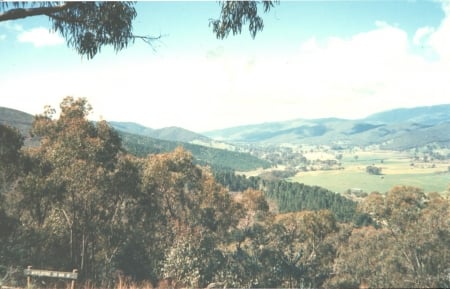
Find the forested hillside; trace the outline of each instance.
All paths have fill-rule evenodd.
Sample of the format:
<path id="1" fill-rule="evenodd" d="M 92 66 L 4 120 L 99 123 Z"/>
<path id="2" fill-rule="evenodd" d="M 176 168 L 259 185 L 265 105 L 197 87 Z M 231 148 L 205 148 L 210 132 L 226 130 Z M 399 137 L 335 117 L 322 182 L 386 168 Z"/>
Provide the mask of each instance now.
<path id="1" fill-rule="evenodd" d="M 114 128 L 118 130 L 123 132 L 145 136 L 153 138 L 166 140 L 184 142 L 188 143 L 197 140 L 206 142 L 211 140 L 204 136 L 188 130 L 178 127 L 167 127 L 159 129 L 153 129 L 134 123 L 127 122 L 123 122 L 109 121 L 109 124 Z"/>
<path id="2" fill-rule="evenodd" d="M 338 221 L 350 221 L 358 219 L 360 214 L 356 210 L 356 202 L 323 188 L 316 186 L 310 186 L 299 183 L 295 183 L 282 180 L 265 180 L 259 177 L 246 177 L 242 175 L 236 175 L 232 170 L 216 170 L 214 173 L 215 178 L 218 182 L 232 191 L 244 191 L 248 189 L 262 190 L 266 198 L 276 202 L 278 211 L 282 213 L 294 212 L 308 210 L 316 211 L 325 209 L 332 211 Z"/>
<path id="3" fill-rule="evenodd" d="M 423 146 L 434 142 L 446 147 L 450 142 L 450 104 L 426 107 L 406 108 L 382 112 L 360 119 L 353 120 L 333 118 L 311 119 L 295 119 L 288 121 L 266 123 L 228 128 L 227 129 L 205 132 L 204 135 L 215 139 L 238 143 L 283 144 L 281 143 L 320 145 L 345 145 L 349 147 L 358 146 L 378 145 L 384 149 L 403 150 Z"/>
<path id="4" fill-rule="evenodd" d="M 123 132 L 118 132 L 122 139 L 124 147 L 132 154 L 142 157 L 147 155 L 156 153 L 169 152 L 180 146 L 191 152 L 196 162 L 203 165 L 208 165 L 214 168 L 229 168 L 241 171 L 247 171 L 259 168 L 266 168 L 270 166 L 269 162 L 257 158 L 246 153 L 235 152 L 226 150 L 207 147 L 188 143 L 160 140 L 134 134 L 130 134 Z"/>
<path id="5" fill-rule="evenodd" d="M 229 168 L 234 170 L 245 171 L 269 167 L 270 163 L 248 154 L 194 144 L 188 143 L 188 141 L 195 140 L 200 140 L 207 141 L 207 138 L 180 128 L 169 128 L 157 130 L 153 130 L 133 123 L 125 123 L 113 122 L 113 128 L 117 128 L 119 136 L 122 138 L 123 147 L 129 152 L 139 157 L 143 157 L 149 154 L 168 152 L 172 151 L 179 146 L 184 147 L 192 153 L 196 163 L 204 165 L 208 165 L 214 168 Z M 0 123 L 18 128 L 25 138 L 25 145 L 35 145 L 39 142 L 37 138 L 30 139 L 30 132 L 33 119 L 32 115 L 12 109 L 0 107 Z M 172 141 L 177 139 L 185 141 Z M 154 137 L 147 136 L 152 134 Z"/>
<path id="6" fill-rule="evenodd" d="M 103 288 L 119 288 L 118 277 L 136 282 L 147 282 L 153 286 L 204 288 L 209 285 L 231 288 L 355 288 L 361 287 L 442 288 L 450 286 L 450 198 L 434 193 L 426 194 L 418 188 L 403 186 L 394 187 L 386 194 L 373 193 L 357 204 L 320 188 L 282 182 L 263 183 L 256 178 L 239 177 L 230 183 L 236 191 L 231 193 L 208 168 L 196 164 L 191 153 L 180 147 L 172 151 L 139 157 L 126 152 L 119 134 L 105 122 L 92 123 L 86 119 L 90 109 L 86 99 L 65 98 L 61 105 L 62 112 L 57 118 L 51 108 L 34 118 L 32 133 L 41 139 L 38 147 L 23 147 L 23 138 L 18 130 L 0 124 L 0 276 L 4 285 L 23 286 L 26 278 L 13 272 L 21 272 L 26 264 L 37 268 L 70 271 L 78 268 L 80 286 Z M 367 222 L 356 222 L 345 215 L 354 213 L 366 218 Z M 55 287 L 47 280 L 49 289 Z"/>

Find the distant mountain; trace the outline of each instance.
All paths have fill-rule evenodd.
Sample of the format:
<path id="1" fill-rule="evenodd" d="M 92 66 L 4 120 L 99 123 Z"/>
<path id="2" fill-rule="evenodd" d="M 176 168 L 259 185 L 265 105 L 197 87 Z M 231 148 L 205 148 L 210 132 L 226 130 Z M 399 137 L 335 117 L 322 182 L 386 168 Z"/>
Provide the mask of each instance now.
<path id="1" fill-rule="evenodd" d="M 187 143 L 195 144 L 209 147 L 229 150 L 233 151 L 237 150 L 235 146 L 222 141 L 214 140 L 210 138 L 205 136 L 188 130 L 183 128 L 173 126 L 159 129 L 154 129 L 147 127 L 141 125 L 136 123 L 130 122 L 120 122 L 110 121 L 109 124 L 117 130 L 122 132 L 144 136 L 157 139 L 164 140 Z"/>
<path id="2" fill-rule="evenodd" d="M 17 110 L 9 108 L 1 107 L 0 108 L 0 123 L 6 125 L 10 126 L 15 127 L 20 130 L 22 134 L 28 136 L 34 117 L 33 115 Z"/>
<path id="3" fill-rule="evenodd" d="M 154 133 L 155 130 L 141 125 L 133 122 L 123 122 L 109 121 L 108 123 L 117 130 L 122 131 L 124 131 L 132 134 L 143 135 L 148 136 Z"/>
<path id="4" fill-rule="evenodd" d="M 409 122 L 418 123 L 426 125 L 435 125 L 444 122 L 448 122 L 450 119 L 450 104 L 445 104 L 441 105 L 409 108 L 403 108 L 391 110 L 373 114 L 363 120 L 373 122 L 378 122 L 388 124 L 400 123 Z"/>
<path id="5" fill-rule="evenodd" d="M 151 129 L 135 123 L 127 122 L 109 122 L 113 127 L 123 134 L 133 134 L 154 139 L 154 141 L 144 141 L 148 149 L 148 143 L 157 143 L 156 139 L 162 140 L 175 141 L 175 143 L 191 144 L 236 151 L 236 146 L 231 143 L 269 143 L 273 144 L 288 143 L 322 145 L 355 146 L 380 145 L 381 148 L 392 149 L 407 149 L 434 143 L 450 146 L 450 104 L 425 107 L 405 108 L 386 111 L 374 114 L 360 120 L 353 120 L 333 118 L 311 119 L 297 119 L 289 121 L 275 122 L 242 126 L 207 132 L 200 134 L 176 127 L 172 127 L 160 129 Z M 17 110 L 0 107 L 0 122 L 17 127 L 27 136 L 33 119 L 32 115 Z M 211 152 L 211 156 L 216 154 Z"/>
<path id="6" fill-rule="evenodd" d="M 270 166 L 269 162 L 262 160 L 247 153 L 237 152 L 188 143 L 182 142 L 168 141 L 135 134 L 131 134 L 121 131 L 119 131 L 124 147 L 131 153 L 138 156 L 145 156 L 149 154 L 169 152 L 180 146 L 191 152 L 196 162 L 203 165 L 209 165 L 213 168 L 230 168 L 239 171 L 245 171 L 254 170 L 258 168 L 266 168 Z"/>
<path id="7" fill-rule="evenodd" d="M 362 146 L 378 144 L 385 148 L 394 149 L 405 149 L 423 145 L 434 142 L 450 146 L 450 105 L 437 105 L 437 106 L 397 109 L 374 114 L 360 120 L 351 120 L 334 118 L 314 119 L 297 119 L 289 121 L 267 123 L 223 129 L 203 133 L 210 138 L 238 143 L 292 143 L 334 145 L 358 145 Z"/>
<path id="8" fill-rule="evenodd" d="M 17 128 L 21 133 L 24 137 L 24 146 L 35 146 L 39 144 L 39 140 L 35 137 L 33 139 L 30 135 L 30 131 L 34 117 L 33 115 L 17 110 L 9 108 L 0 107 L 0 123 L 5 125 Z"/>
<path id="9" fill-rule="evenodd" d="M 187 130 L 183 128 L 173 126 L 160 129 L 154 129 L 146 127 L 136 123 L 130 122 L 120 122 L 110 121 L 109 124 L 117 130 L 122 131 L 129 133 L 146 136 L 154 138 L 173 141 L 190 142 L 197 140 L 206 141 L 212 140 L 207 137 L 191 131 Z"/>
<path id="10" fill-rule="evenodd" d="M 145 156 L 149 154 L 167 152 L 171 151 L 180 146 L 191 152 L 196 162 L 205 165 L 209 165 L 214 168 L 220 167 L 225 168 L 230 168 L 239 171 L 253 170 L 262 167 L 268 167 L 270 164 L 249 154 L 210 147 L 186 142 L 160 139 L 159 138 L 199 141 L 214 143 L 214 141 L 208 138 L 189 131 L 184 129 L 175 127 L 157 130 L 150 129 L 135 123 L 110 123 L 112 127 L 116 129 L 121 137 L 124 147 L 131 153 L 140 156 Z M 18 128 L 24 136 L 28 136 L 31 128 L 34 116 L 17 110 L 0 107 L 0 123 Z M 151 133 L 157 137 L 151 137 L 144 135 Z M 38 141 L 34 140 L 33 145 L 38 145 Z M 28 145 L 32 143 L 26 141 L 24 145 Z"/>

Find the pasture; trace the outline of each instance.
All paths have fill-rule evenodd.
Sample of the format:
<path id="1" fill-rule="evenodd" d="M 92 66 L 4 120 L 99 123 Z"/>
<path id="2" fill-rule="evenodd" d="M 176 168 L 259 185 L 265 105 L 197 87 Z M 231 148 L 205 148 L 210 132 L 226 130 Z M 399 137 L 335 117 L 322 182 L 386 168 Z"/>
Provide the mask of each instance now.
<path id="1" fill-rule="evenodd" d="M 365 192 L 377 191 L 382 193 L 386 192 L 395 185 L 407 185 L 421 188 L 426 192 L 444 192 L 448 190 L 450 182 L 450 170 L 449 172 L 450 161 L 442 161 L 426 162 L 414 161 L 409 153 L 405 153 L 386 151 L 375 151 L 371 152 L 360 151 L 344 154 L 342 160 L 343 170 L 315 171 L 301 172 L 287 180 L 303 183 L 309 185 L 317 185 L 339 193 L 342 193 L 352 188 L 361 189 Z M 366 166 L 373 165 L 382 168 L 382 175 L 371 175 L 366 172 Z"/>

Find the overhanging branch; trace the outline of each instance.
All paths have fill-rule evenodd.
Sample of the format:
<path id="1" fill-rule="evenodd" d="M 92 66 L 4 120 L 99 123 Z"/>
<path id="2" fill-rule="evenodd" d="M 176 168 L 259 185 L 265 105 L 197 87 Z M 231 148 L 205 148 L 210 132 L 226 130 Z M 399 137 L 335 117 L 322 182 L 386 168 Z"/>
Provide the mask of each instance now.
<path id="1" fill-rule="evenodd" d="M 153 42 L 159 40 L 164 36 L 160 34 L 159 36 L 152 36 L 132 35 L 132 37 L 131 38 L 135 40 L 135 39 L 139 39 L 151 46 L 154 51 L 155 49 L 153 45 Z"/>
<path id="2" fill-rule="evenodd" d="M 4 21 L 24 18 L 32 16 L 45 15 L 49 16 L 50 14 L 60 12 L 78 3 L 74 2 L 67 2 L 63 4 L 56 6 L 51 6 L 31 8 L 17 8 L 11 9 L 0 14 L 0 22 Z"/>
<path id="3" fill-rule="evenodd" d="M 145 36 L 137 35 L 133 35 L 132 38 L 135 39 L 139 39 L 149 44 L 152 44 L 152 42 L 158 40 L 162 38 L 162 35 L 156 36 Z"/>

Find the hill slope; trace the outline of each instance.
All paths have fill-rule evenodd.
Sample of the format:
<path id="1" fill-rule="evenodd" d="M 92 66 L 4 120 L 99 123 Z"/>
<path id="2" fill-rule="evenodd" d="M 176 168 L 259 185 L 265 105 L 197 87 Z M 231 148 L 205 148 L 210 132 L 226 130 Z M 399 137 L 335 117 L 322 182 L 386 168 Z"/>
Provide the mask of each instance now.
<path id="1" fill-rule="evenodd" d="M 363 119 L 351 120 L 332 118 L 307 120 L 299 119 L 289 121 L 268 123 L 236 127 L 220 130 L 203 133 L 212 138 L 239 143 L 292 143 L 334 145 L 356 145 L 363 146 L 377 144 L 390 149 L 405 149 L 432 143 L 438 143 L 450 146 L 450 105 L 439 105 L 437 106 L 397 109 L 374 114 Z"/>
<path id="2" fill-rule="evenodd" d="M 382 148 L 391 149 L 407 149 L 425 145 L 431 143 L 438 143 L 445 146 L 450 146 L 450 105 L 438 105 L 436 106 L 398 109 L 377 113 L 360 120 L 350 120 L 333 118 L 315 119 L 310 120 L 304 119 L 234 127 L 221 130 L 207 132 L 202 135 L 177 127 L 166 128 L 155 130 L 135 123 L 119 122 L 111 122 L 112 126 L 125 134 L 134 134 L 153 138 L 152 142 L 134 137 L 134 141 L 142 143 L 146 148 L 141 151 L 158 151 L 157 139 L 176 141 L 173 145 L 162 144 L 158 147 L 175 147 L 181 143 L 187 148 L 186 143 L 212 147 L 218 147 L 232 151 L 236 148 L 222 141 L 241 143 L 270 143 L 274 144 L 287 143 L 295 143 L 319 145 L 344 145 L 357 146 L 378 145 Z M 33 116 L 13 109 L 0 108 L 0 122 L 17 127 L 24 135 L 28 135 Z M 203 153 L 197 156 L 202 161 L 208 162 L 207 156 L 222 155 L 217 152 Z M 192 150 L 202 151 L 196 147 L 192 146 Z M 150 148 L 149 144 L 153 144 L 154 148 Z"/>
<path id="3" fill-rule="evenodd" d="M 15 127 L 20 130 L 23 135 L 28 135 L 34 118 L 34 116 L 30 114 L 20 111 L 13 109 L 2 107 L 0 107 L 0 123 L 3 124 L 10 126 Z"/>
<path id="4" fill-rule="evenodd" d="M 444 104 L 442 105 L 429 106 L 410 108 L 403 108 L 391 110 L 373 114 L 369 116 L 364 119 L 365 121 L 378 122 L 387 124 L 402 123 L 406 122 L 423 124 L 426 125 L 435 125 L 444 122 L 450 121 L 450 104 Z"/>
<path id="5" fill-rule="evenodd" d="M 172 141 L 153 138 L 143 135 L 149 132 L 155 133 L 156 136 L 171 138 L 171 137 L 188 140 L 188 139 L 202 141 L 212 141 L 207 138 L 186 130 L 179 128 L 172 128 L 157 130 L 153 130 L 134 123 L 115 123 L 111 125 L 118 131 L 124 146 L 130 153 L 140 156 L 145 156 L 152 153 L 168 152 L 174 150 L 176 147 L 181 146 L 192 152 L 194 158 L 198 163 L 211 165 L 213 167 L 224 167 L 242 171 L 253 170 L 262 167 L 268 167 L 269 163 L 248 154 L 208 147 L 200 145 L 192 144 L 181 141 Z M 18 128 L 24 136 L 28 136 L 31 128 L 34 116 L 17 110 L 6 108 L 0 108 L 0 123 Z M 129 133 L 124 131 L 132 131 L 136 133 Z M 26 141 L 25 145 L 31 144 Z"/>
<path id="6" fill-rule="evenodd" d="M 154 129 L 146 127 L 136 123 L 130 122 L 120 122 L 110 121 L 109 124 L 117 130 L 122 131 L 128 133 L 151 137 L 164 140 L 186 142 L 190 142 L 198 140 L 203 141 L 209 141 L 211 140 L 207 137 L 199 134 L 179 127 L 169 127 L 158 129 Z"/>
<path id="7" fill-rule="evenodd" d="M 122 131 L 119 131 L 124 147 L 131 153 L 138 156 L 145 156 L 149 154 L 168 152 L 174 150 L 176 147 L 181 146 L 192 153 L 193 156 L 197 163 L 204 165 L 209 165 L 214 168 L 230 168 L 239 171 L 247 171 L 256 169 L 262 167 L 266 168 L 270 166 L 269 162 L 257 158 L 246 153 L 237 152 L 214 148 L 188 143 L 162 140 L 134 134 L 130 134 Z"/>

